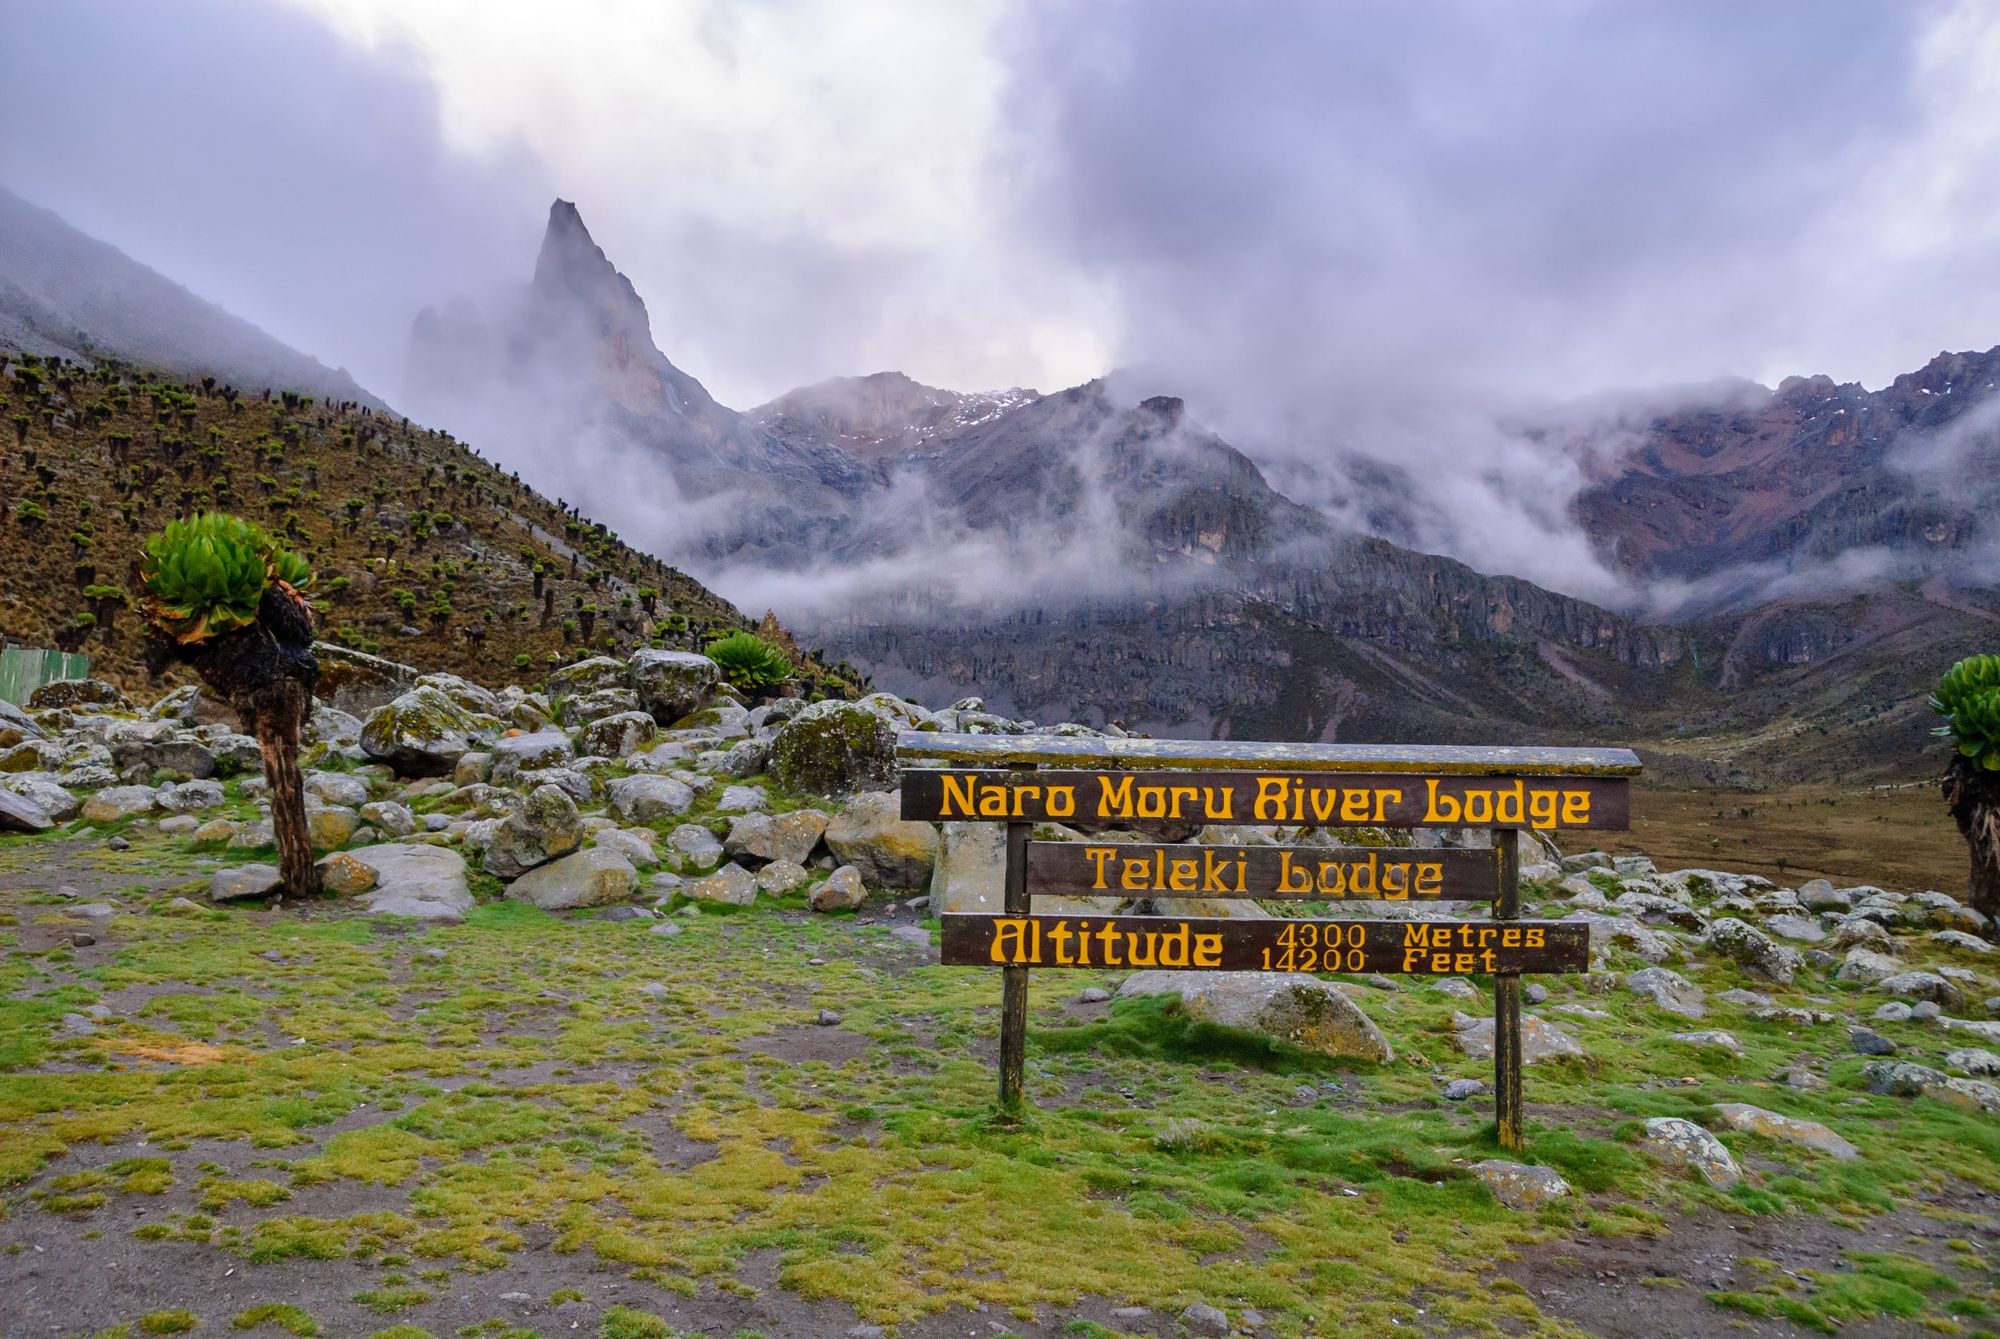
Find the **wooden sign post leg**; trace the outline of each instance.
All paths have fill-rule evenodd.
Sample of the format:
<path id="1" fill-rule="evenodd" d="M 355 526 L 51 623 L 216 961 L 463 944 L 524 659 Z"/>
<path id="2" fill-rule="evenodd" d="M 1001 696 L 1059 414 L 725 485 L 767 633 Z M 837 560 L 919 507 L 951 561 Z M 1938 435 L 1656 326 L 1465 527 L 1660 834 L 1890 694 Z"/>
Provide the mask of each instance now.
<path id="1" fill-rule="evenodd" d="M 1009 965 L 1002 968 L 1003 988 L 1000 1047 L 999 1110 L 1004 1118 L 1015 1119 L 1023 1113 L 1025 1049 L 1029 967 Z M 1033 824 L 1017 822 L 1007 824 L 1005 840 L 1004 913 L 1009 916 L 1027 916 L 1031 910 L 1027 881 L 1027 849 Z"/>
<path id="2" fill-rule="evenodd" d="M 1520 979 L 1519 973 L 1501 973 L 1494 977 L 1495 1023 L 1495 1079 L 1497 1138 L 1501 1149 L 1517 1152 L 1524 1148 Z M 1500 857 L 1500 885 L 1494 913 L 1497 920 L 1519 919 L 1519 832 L 1514 829 L 1495 829 L 1492 842 Z"/>

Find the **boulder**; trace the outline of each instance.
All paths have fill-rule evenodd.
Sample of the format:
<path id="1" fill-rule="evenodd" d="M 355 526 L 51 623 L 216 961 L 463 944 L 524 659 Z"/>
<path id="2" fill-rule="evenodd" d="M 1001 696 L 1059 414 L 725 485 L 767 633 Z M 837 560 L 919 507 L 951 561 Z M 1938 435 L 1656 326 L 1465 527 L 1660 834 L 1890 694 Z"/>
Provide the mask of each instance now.
<path id="1" fill-rule="evenodd" d="M 818 912 L 826 912 L 855 909 L 862 905 L 866 897 L 866 890 L 859 870 L 851 865 L 844 865 L 833 871 L 826 880 L 812 890 L 808 898 L 811 909 Z"/>
<path id="2" fill-rule="evenodd" d="M 369 788 L 366 781 L 358 776 L 314 770 L 304 773 L 303 788 L 308 797 L 315 798 L 329 805 L 337 805 L 357 809 L 369 801 Z"/>
<path id="3" fill-rule="evenodd" d="M 640 699 L 630 689 L 614 686 L 600 689 L 574 697 L 561 699 L 556 716 L 563 725 L 573 727 L 588 724 L 613 715 L 638 712 Z"/>
<path id="4" fill-rule="evenodd" d="M 1471 1171 L 1503 1206 L 1519 1211 L 1533 1210 L 1571 1192 L 1571 1186 L 1553 1169 L 1489 1158 L 1473 1165 Z"/>
<path id="5" fill-rule="evenodd" d="M 1744 1103 L 1723 1103 L 1715 1108 L 1721 1120 L 1729 1128 L 1803 1146 L 1843 1160 L 1859 1157 L 1859 1150 L 1822 1124 L 1789 1117 Z"/>
<path id="6" fill-rule="evenodd" d="M 1650 999 L 1660 1009 L 1694 1019 L 1704 1017 L 1704 992 L 1677 973 L 1663 967 L 1650 967 L 1632 973 L 1625 978 L 1624 984 L 1627 990 Z"/>
<path id="7" fill-rule="evenodd" d="M 211 780 L 190 780 L 184 782 L 162 786 L 156 794 L 157 807 L 171 814 L 182 815 L 195 813 L 222 805 L 226 798 L 223 785 Z"/>
<path id="8" fill-rule="evenodd" d="M 282 875 L 276 866 L 261 864 L 247 864 L 218 871 L 211 879 L 208 895 L 211 901 L 222 902 L 267 896 L 278 890 Z"/>
<path id="9" fill-rule="evenodd" d="M 1843 981 L 1871 984 L 1884 980 L 1903 971 L 1902 964 L 1885 954 L 1866 948 L 1856 947 L 1849 950 L 1836 974 L 1836 979 Z"/>
<path id="10" fill-rule="evenodd" d="M 869 792 L 856 796 L 844 811 L 834 816 L 825 829 L 824 840 L 837 859 L 857 867 L 865 881 L 874 886 L 904 889 L 924 888 L 930 882 L 938 848 L 938 830 L 930 823 L 901 820 L 899 795 L 887 792 Z"/>
<path id="11" fill-rule="evenodd" d="M 470 713 L 437 688 L 427 686 L 413 689 L 371 713 L 363 726 L 360 745 L 370 757 L 389 763 L 400 776 L 450 775 L 458 759 L 471 750 L 477 725 Z"/>
<path id="12" fill-rule="evenodd" d="M 669 777 L 650 774 L 634 774 L 613 781 L 610 786 L 610 808 L 622 823 L 643 823 L 685 813 L 694 803 L 694 791 L 685 783 Z"/>
<path id="13" fill-rule="evenodd" d="M 356 861 L 375 871 L 376 887 L 360 895 L 360 905 L 377 914 L 438 921 L 457 922 L 475 902 L 467 885 L 466 863 L 458 853 L 441 846 L 423 844 L 383 843 L 344 853 L 340 858 Z"/>
<path id="14" fill-rule="evenodd" d="M 808 706 L 780 728 L 774 740 L 768 764 L 771 774 L 787 789 L 800 793 L 831 796 L 894 788 L 899 778 L 895 750 L 899 724 L 888 715 L 858 703 L 828 700 Z"/>
<path id="15" fill-rule="evenodd" d="M 706 702 L 720 678 L 719 666 L 708 657 L 692 653 L 645 648 L 635 652 L 625 667 L 624 683 L 637 694 L 641 710 L 648 712 L 658 724 L 668 724 L 692 713 Z"/>
<path id="16" fill-rule="evenodd" d="M 1979 1080 L 1951 1077 L 1931 1068 L 1907 1062 L 1877 1061 L 1863 1066 L 1863 1077 L 1874 1094 L 1911 1097 L 1922 1096 L 2000 1116 L 2000 1087 Z"/>
<path id="17" fill-rule="evenodd" d="M 616 851 L 636 866 L 656 864 L 658 860 L 651 831 L 643 829 L 627 829 L 608 827 L 597 832 L 594 839 L 597 845 Z"/>
<path id="18" fill-rule="evenodd" d="M 658 727 L 651 716 L 642 711 L 634 710 L 615 713 L 593 720 L 580 731 L 579 744 L 586 754 L 617 759 L 625 758 L 657 737 Z"/>
<path id="19" fill-rule="evenodd" d="M 605 905 L 628 899 L 638 888 L 637 872 L 623 856 L 609 849 L 593 847 L 570 854 L 528 872 L 509 886 L 508 896 L 548 911 Z"/>
<path id="20" fill-rule="evenodd" d="M 359 811 L 361 818 L 383 833 L 396 837 L 408 836 L 417 829 L 416 817 L 405 805 L 392 801 L 377 801 L 362 805 Z"/>
<path id="21" fill-rule="evenodd" d="M 491 751 L 471 751 L 461 756 L 454 766 L 452 777 L 455 784 L 463 786 L 485 783 L 490 780 L 494 764 L 494 758 Z"/>
<path id="22" fill-rule="evenodd" d="M 1814 921 L 1795 914 L 1783 913 L 1766 918 L 1765 929 L 1790 941 L 1814 944 L 1820 943 L 1828 937 L 1826 932 Z"/>
<path id="23" fill-rule="evenodd" d="M 488 751 L 491 761 L 486 780 L 496 785 L 506 785 L 518 780 L 524 773 L 566 766 L 575 757 L 569 735 L 553 727 L 532 733 L 508 736 L 496 740 Z"/>
<path id="24" fill-rule="evenodd" d="M 55 826 L 55 822 L 41 807 L 25 797 L 5 789 L 0 789 L 0 832 L 12 832 L 33 833 L 45 831 Z"/>
<path id="25" fill-rule="evenodd" d="M 751 814 L 735 819 L 724 842 L 724 849 L 729 855 L 766 861 L 785 860 L 802 865 L 806 863 L 828 825 L 827 815 L 815 810 L 803 809 L 779 815 Z"/>
<path id="26" fill-rule="evenodd" d="M 1394 1057 L 1389 1041 L 1353 1000 L 1329 982 L 1289 973 L 1181 971 L 1140 971 L 1128 976 L 1117 992 L 1121 999 L 1153 995 L 1176 995 L 1192 1017 L 1254 1032 L 1313 1053 L 1386 1062 Z"/>
<path id="27" fill-rule="evenodd" d="M 1741 1171 L 1726 1147 L 1713 1134 L 1692 1122 L 1678 1117 L 1656 1117 L 1645 1120 L 1645 1132 L 1641 1140 L 1642 1146 L 1665 1162 L 1697 1172 L 1709 1185 L 1726 1190 L 1741 1180 Z"/>
<path id="28" fill-rule="evenodd" d="M 1743 1046 L 1734 1034 L 1725 1030 L 1701 1030 L 1669 1034 L 1669 1039 L 1686 1044 L 1705 1048 L 1725 1051 L 1741 1058 L 1745 1053 Z"/>
<path id="29" fill-rule="evenodd" d="M 337 852 L 321 859 L 318 863 L 323 889 L 328 894 L 338 896 L 350 896 L 369 891 L 377 886 L 379 878 L 374 868 L 351 853 Z"/>
<path id="30" fill-rule="evenodd" d="M 71 680 L 56 680 L 41 684 L 31 693 L 27 706 L 34 711 L 57 709 L 91 709 L 111 711 L 131 711 L 132 704 L 121 691 L 109 683 L 93 678 Z"/>
<path id="31" fill-rule="evenodd" d="M 745 739 L 736 743 L 727 751 L 717 770 L 723 775 L 739 778 L 750 777 L 763 771 L 767 764 L 772 742 L 764 739 Z"/>
<path id="32" fill-rule="evenodd" d="M 54 823 L 66 822 L 80 814 L 82 801 L 61 784 L 44 773 L 34 773 L 11 778 L 0 784 L 0 788 L 33 804 Z"/>
<path id="33" fill-rule="evenodd" d="M 212 777 L 217 771 L 217 758 L 210 748 L 195 739 L 171 732 L 168 737 L 155 739 L 129 739 L 111 746 L 113 768 L 121 778 L 138 781 L 151 779 L 162 773 L 181 780 Z"/>
<path id="34" fill-rule="evenodd" d="M 667 837 L 669 846 L 683 857 L 684 865 L 698 867 L 714 865 L 723 860 L 725 854 L 722 844 L 707 827 L 696 824 L 684 824 L 675 828 Z"/>
<path id="35" fill-rule="evenodd" d="M 98 792 L 85 801 L 82 808 L 82 816 L 86 821 L 96 824 L 110 823 L 153 811 L 157 800 L 156 792 L 149 786 L 128 785 L 107 788 Z"/>
<path id="36" fill-rule="evenodd" d="M 1707 944 L 1712 950 L 1737 962 L 1748 970 L 1780 984 L 1790 984 L 1802 963 L 1797 951 L 1778 944 L 1756 927 L 1732 916 L 1715 920 L 1708 929 Z"/>
<path id="37" fill-rule="evenodd" d="M 789 860 L 775 860 L 756 871 L 755 881 L 760 891 L 775 896 L 781 896 L 792 891 L 809 880 L 810 874 L 804 867 Z"/>
<path id="38" fill-rule="evenodd" d="M 529 794 L 521 808 L 505 816 L 494 831 L 482 859 L 482 869 L 504 880 L 516 879 L 536 867 L 576 850 L 582 843 L 583 825 L 579 810 L 569 795 L 556 785 L 540 785 Z"/>
<path id="39" fill-rule="evenodd" d="M 416 686 L 435 688 L 470 713 L 497 716 L 502 710 L 500 699 L 492 692 L 459 676 L 447 673 L 430 673 L 417 678 Z"/>
<path id="40" fill-rule="evenodd" d="M 344 712 L 366 715 L 412 689 L 417 684 L 418 670 L 391 660 L 323 641 L 314 643 L 314 655 L 320 667 L 314 694 L 318 699 Z"/>
<path id="41" fill-rule="evenodd" d="M 1005 828 L 1001 823 L 943 823 L 931 882 L 929 911 L 932 916 L 953 913 L 999 914 L 1004 908 Z"/>
<path id="42" fill-rule="evenodd" d="M 314 804 L 308 801 L 306 817 L 312 843 L 316 849 L 332 849 L 340 847 L 350 839 L 358 829 L 360 821 L 356 811 L 340 806 Z M 270 828 L 270 819 L 264 819 L 261 824 L 267 832 Z M 274 842 L 274 838 L 267 838 L 267 844 Z"/>
<path id="43" fill-rule="evenodd" d="M 1586 1054 L 1582 1046 L 1569 1034 L 1558 1027 L 1532 1014 L 1523 1014 L 1521 1018 L 1522 1060 L 1524 1065 L 1566 1057 L 1580 1057 Z M 1454 1042 L 1463 1053 L 1476 1058 L 1492 1058 L 1495 1046 L 1493 1018 L 1454 1014 Z"/>
<path id="44" fill-rule="evenodd" d="M 724 813 L 738 813 L 761 812 L 765 807 L 767 799 L 766 793 L 761 787 L 744 785 L 730 785 L 725 788 L 717 803 L 718 811 Z"/>
<path id="45" fill-rule="evenodd" d="M 1904 1000 L 1930 1001 L 1944 1008 L 1957 1008 L 1962 1002 L 1962 996 L 1957 987 L 1940 974 L 1926 971 L 1904 971 L 1876 980 L 1874 989 Z"/>
<path id="46" fill-rule="evenodd" d="M 758 895 L 754 876 L 737 864 L 731 862 L 707 877 L 687 883 L 676 890 L 680 895 L 693 900 L 740 906 L 752 905 Z"/>
<path id="47" fill-rule="evenodd" d="M 611 657 L 597 656 L 578 661 L 550 672 L 543 682 L 549 697 L 574 697 L 625 684 L 628 673 L 628 664 Z"/>

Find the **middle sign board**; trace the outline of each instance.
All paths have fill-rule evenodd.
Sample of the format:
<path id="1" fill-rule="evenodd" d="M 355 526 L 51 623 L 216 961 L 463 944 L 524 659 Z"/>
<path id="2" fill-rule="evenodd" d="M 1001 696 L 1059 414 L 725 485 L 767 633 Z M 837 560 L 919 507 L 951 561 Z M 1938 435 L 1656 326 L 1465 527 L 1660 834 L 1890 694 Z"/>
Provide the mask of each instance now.
<path id="1" fill-rule="evenodd" d="M 1287 899 L 1330 902 L 1354 899 L 1390 901 L 1493 901 L 1498 897 L 1500 876 L 1498 853 L 1492 849 L 1384 848 L 1304 846 L 1247 846 L 1085 842 L 1029 842 L 1027 869 L 1029 884 L 1034 893 L 1079 896 Z"/>

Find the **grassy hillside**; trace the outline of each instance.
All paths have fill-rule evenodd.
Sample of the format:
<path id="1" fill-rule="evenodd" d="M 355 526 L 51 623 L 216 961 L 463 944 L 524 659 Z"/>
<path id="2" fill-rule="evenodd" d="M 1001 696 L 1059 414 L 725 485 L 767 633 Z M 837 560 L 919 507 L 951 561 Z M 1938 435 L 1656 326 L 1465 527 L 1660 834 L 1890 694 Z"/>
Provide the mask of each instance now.
<path id="1" fill-rule="evenodd" d="M 451 436 L 351 402 L 330 403 L 289 393 L 242 392 L 209 379 L 189 384 L 109 361 L 92 368 L 0 349 L 0 613 L 0 636 L 89 653 L 94 672 L 129 687 L 144 678 L 142 629 L 127 605 L 142 536 L 176 516 L 205 507 L 233 510 L 282 533 L 313 561 L 323 638 L 433 670 L 450 670 L 485 682 L 532 681 L 550 666 L 597 652 L 624 653 L 644 643 L 697 651 L 713 638 L 750 625 L 739 611 L 695 581 L 490 464 Z M 849 679 L 816 656 L 797 656 L 801 691 L 845 694 Z M 797 651 L 783 632 L 767 625 L 766 633 Z"/>

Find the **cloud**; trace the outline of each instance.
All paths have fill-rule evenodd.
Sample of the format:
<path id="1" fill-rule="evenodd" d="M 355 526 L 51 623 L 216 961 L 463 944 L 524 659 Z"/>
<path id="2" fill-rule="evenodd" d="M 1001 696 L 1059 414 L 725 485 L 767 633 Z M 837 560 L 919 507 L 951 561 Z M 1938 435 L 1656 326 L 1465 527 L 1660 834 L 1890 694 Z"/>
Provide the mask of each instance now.
<path id="1" fill-rule="evenodd" d="M 408 50 L 361 51 L 304 15 L 243 0 L 191 0 L 171 6 L 80 0 L 60 5 L 0 3 L 0 124 L 0 176 L 22 195 L 310 354 L 343 365 L 377 393 L 392 389 L 407 327 L 420 293 L 485 287 L 531 256 L 550 188 L 540 166 L 514 142 L 497 139 L 476 156 L 445 145 L 438 98 L 422 64 Z"/>

